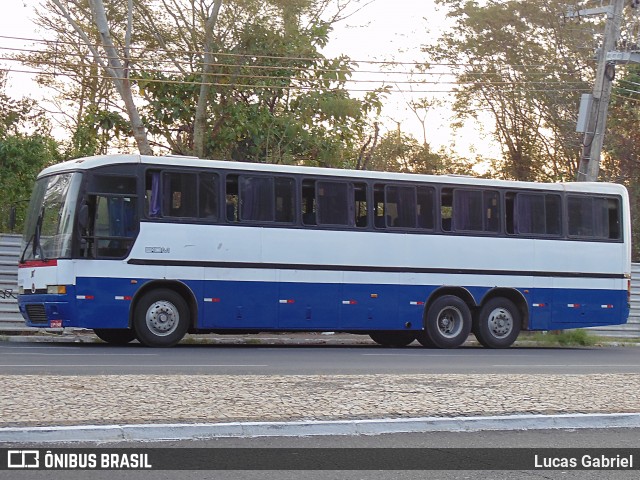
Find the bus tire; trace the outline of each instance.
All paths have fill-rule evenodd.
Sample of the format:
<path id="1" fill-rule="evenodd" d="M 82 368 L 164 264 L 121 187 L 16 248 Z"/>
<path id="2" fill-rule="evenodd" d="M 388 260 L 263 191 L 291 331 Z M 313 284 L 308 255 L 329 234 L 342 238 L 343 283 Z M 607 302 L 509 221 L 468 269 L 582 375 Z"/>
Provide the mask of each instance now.
<path id="1" fill-rule="evenodd" d="M 190 318 L 188 305 L 182 296 L 170 289 L 157 289 L 145 294 L 135 305 L 133 323 L 138 340 L 143 344 L 150 347 L 169 347 L 178 343 L 184 336 L 189 328 Z"/>
<path id="2" fill-rule="evenodd" d="M 392 331 L 381 331 L 379 332 L 371 332 L 369 335 L 372 340 L 380 345 L 388 347 L 404 347 L 412 343 L 416 338 L 415 333 L 411 332 L 406 332 L 400 331 L 396 332 Z"/>
<path id="3" fill-rule="evenodd" d="M 515 304 L 506 298 L 498 297 L 490 300 L 483 306 L 474 322 L 473 331 L 478 341 L 484 346 L 488 348 L 507 348 L 511 346 L 519 335 L 521 326 L 521 315 Z"/>
<path id="4" fill-rule="evenodd" d="M 435 300 L 429 307 L 427 312 L 424 330 L 418 335 L 418 339 L 421 344 L 427 347 L 438 348 L 456 348 L 463 344 L 467 339 L 471 331 L 472 325 L 472 317 L 471 312 L 466 302 L 454 295 L 445 295 Z"/>
<path id="5" fill-rule="evenodd" d="M 136 335 L 133 329 L 94 329 L 93 331 L 98 338 L 109 344 L 118 345 L 123 345 L 127 344 L 136 339 Z"/>

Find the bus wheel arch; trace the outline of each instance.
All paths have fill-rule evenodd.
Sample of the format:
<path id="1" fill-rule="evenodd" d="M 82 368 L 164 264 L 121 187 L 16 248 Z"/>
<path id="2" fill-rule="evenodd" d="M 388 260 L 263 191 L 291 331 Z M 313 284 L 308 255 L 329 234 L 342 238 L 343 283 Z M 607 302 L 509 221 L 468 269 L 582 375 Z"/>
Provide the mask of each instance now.
<path id="1" fill-rule="evenodd" d="M 141 287 L 134 297 L 130 312 L 130 324 L 136 332 L 139 341 L 148 346 L 155 346 L 159 347 L 172 346 L 179 342 L 188 331 L 194 330 L 197 316 L 197 304 L 192 291 L 184 283 L 168 281 L 152 281 Z"/>
<path id="2" fill-rule="evenodd" d="M 518 290 L 508 289 L 494 289 L 485 296 L 481 305 L 474 316 L 473 327 L 473 333 L 481 344 L 488 348 L 509 348 L 517 338 L 521 330 L 526 328 L 528 321 L 528 312 L 526 300 Z"/>

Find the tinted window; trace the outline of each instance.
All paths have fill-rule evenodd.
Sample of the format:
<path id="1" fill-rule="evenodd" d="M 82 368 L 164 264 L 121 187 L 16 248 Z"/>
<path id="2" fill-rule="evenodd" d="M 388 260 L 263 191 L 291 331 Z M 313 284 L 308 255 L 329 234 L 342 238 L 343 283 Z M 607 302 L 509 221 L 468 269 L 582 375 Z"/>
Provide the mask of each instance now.
<path id="1" fill-rule="evenodd" d="M 443 189 L 441 211 L 443 226 L 444 231 L 454 230 L 459 231 L 500 232 L 500 197 L 498 192 L 490 190 L 485 191 L 481 190 L 451 189 Z"/>
<path id="2" fill-rule="evenodd" d="M 557 236 L 561 234 L 561 196 L 552 194 L 519 193 L 516 197 L 515 204 L 514 228 L 516 233 L 524 234 L 545 235 Z"/>
<path id="3" fill-rule="evenodd" d="M 168 217 L 198 217 L 197 198 L 197 175 L 194 173 L 172 172 L 164 172 L 162 175 L 162 215 Z"/>
<path id="4" fill-rule="evenodd" d="M 377 184 L 374 188 L 375 226 L 379 228 L 389 227 L 398 228 L 415 228 L 434 229 L 434 202 L 435 190 L 429 187 L 386 185 Z"/>
<path id="5" fill-rule="evenodd" d="M 198 210 L 199 214 L 199 218 L 206 219 L 214 221 L 218 219 L 218 176 L 214 174 L 199 174 L 198 202 L 199 206 Z"/>
<path id="6" fill-rule="evenodd" d="M 483 231 L 483 195 L 481 190 L 454 190 L 453 201 L 453 226 L 455 230 L 474 231 Z"/>
<path id="7" fill-rule="evenodd" d="M 355 216 L 349 214 L 351 205 L 349 192 L 352 188 L 351 184 L 340 182 L 318 181 L 316 194 L 317 202 L 317 220 L 319 224 L 332 225 L 352 225 L 350 220 Z"/>
<path id="8" fill-rule="evenodd" d="M 274 181 L 272 177 L 256 177 L 240 176 L 240 219 L 244 221 L 274 221 L 275 215 L 274 201 L 275 197 L 274 190 Z"/>
<path id="9" fill-rule="evenodd" d="M 569 235 L 576 237 L 602 239 L 620 239 L 620 225 L 619 200 L 612 198 L 593 197 L 581 196 L 569 196 L 567 202 L 569 229 Z"/>

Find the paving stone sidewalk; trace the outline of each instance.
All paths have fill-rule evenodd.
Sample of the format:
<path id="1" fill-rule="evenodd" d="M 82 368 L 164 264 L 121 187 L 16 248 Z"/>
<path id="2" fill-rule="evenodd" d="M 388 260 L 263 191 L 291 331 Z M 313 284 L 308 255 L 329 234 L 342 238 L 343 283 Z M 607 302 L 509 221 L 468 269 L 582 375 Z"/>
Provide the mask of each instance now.
<path id="1" fill-rule="evenodd" d="M 445 417 L 487 415 L 581 413 L 640 413 L 640 374 L 538 375 L 385 375 L 293 376 L 125 375 L 65 376 L 9 375 L 0 377 L 0 426 L 32 426 L 55 425 L 199 422 L 321 420 L 380 418 L 407 418 L 431 416 Z"/>

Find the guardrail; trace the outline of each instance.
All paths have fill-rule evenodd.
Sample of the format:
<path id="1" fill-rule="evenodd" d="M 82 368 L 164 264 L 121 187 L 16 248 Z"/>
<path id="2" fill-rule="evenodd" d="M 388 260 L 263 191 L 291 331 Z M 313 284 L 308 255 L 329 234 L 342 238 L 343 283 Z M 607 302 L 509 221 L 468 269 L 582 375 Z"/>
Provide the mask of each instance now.
<path id="1" fill-rule="evenodd" d="M 20 252 L 21 236 L 10 234 L 0 234 L 0 329 L 25 329 L 23 320 L 19 312 L 16 300 L 17 294 L 17 265 Z M 632 264 L 632 289 L 630 318 L 627 324 L 607 327 L 595 327 L 591 329 L 598 335 L 613 337 L 640 337 L 640 263 Z"/>
<path id="2" fill-rule="evenodd" d="M 10 234 L 0 234 L 0 330 L 4 327 L 11 327 L 11 328 L 24 326 L 24 322 L 17 306 L 17 273 L 18 269 L 17 265 L 20 254 L 20 248 L 21 236 Z"/>

